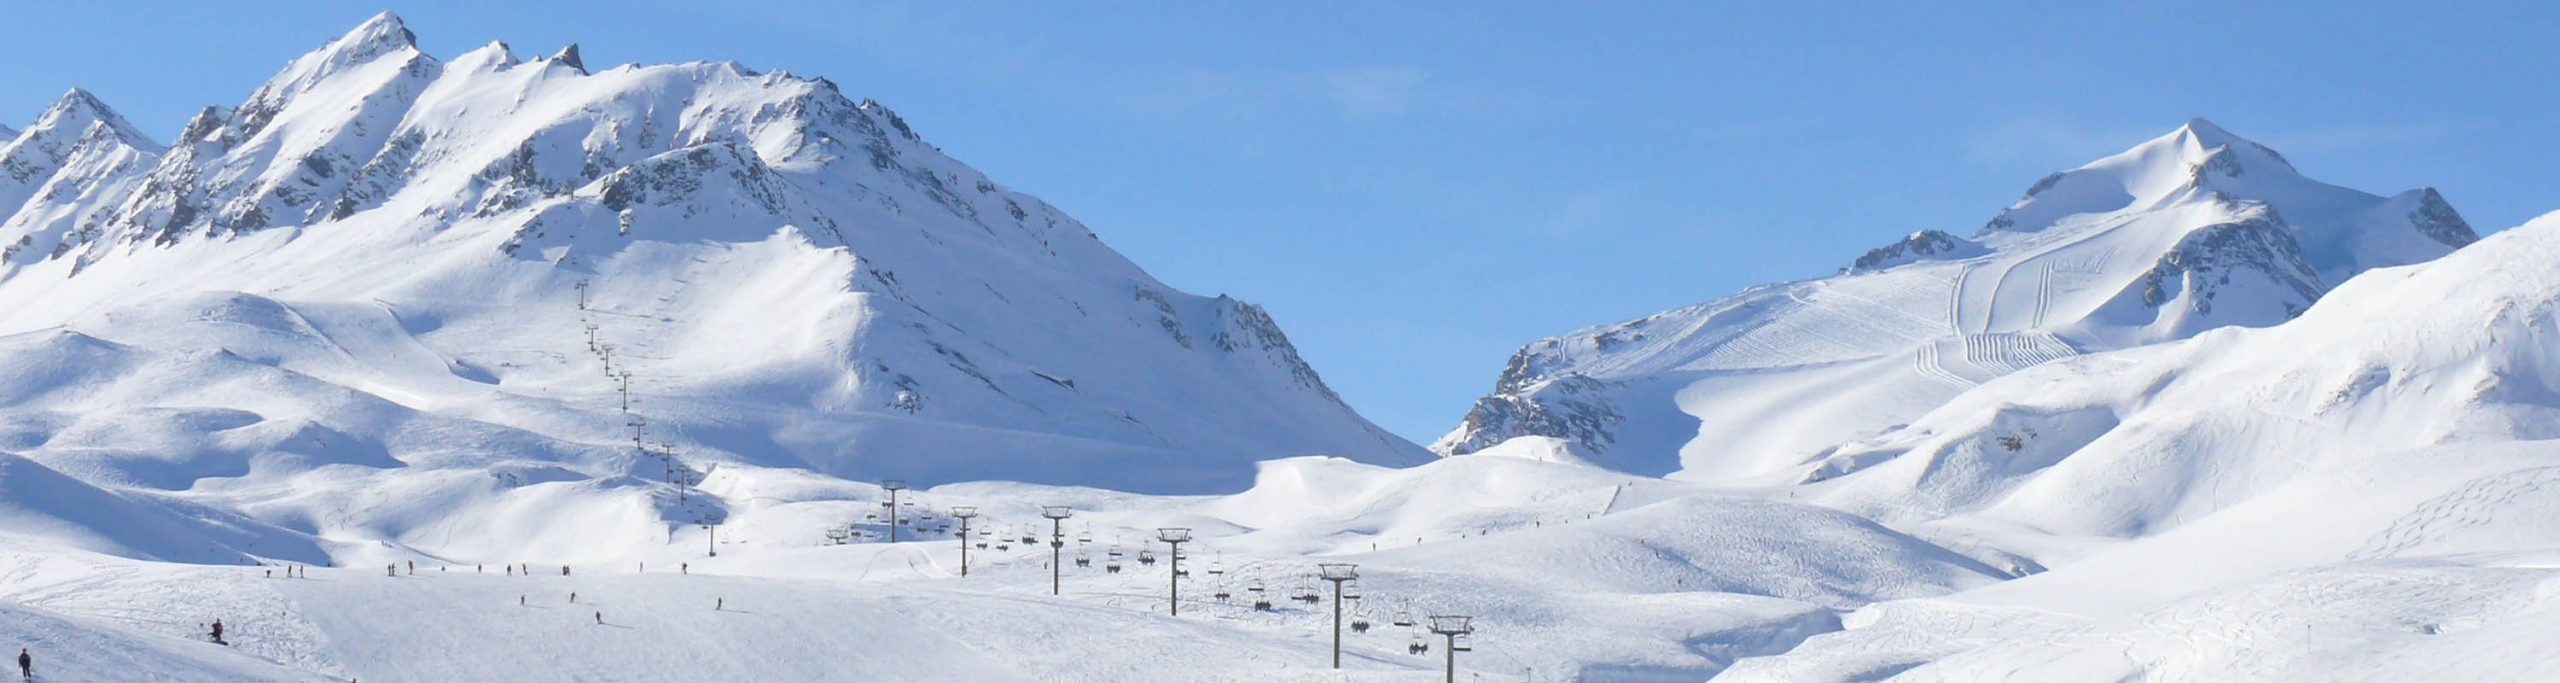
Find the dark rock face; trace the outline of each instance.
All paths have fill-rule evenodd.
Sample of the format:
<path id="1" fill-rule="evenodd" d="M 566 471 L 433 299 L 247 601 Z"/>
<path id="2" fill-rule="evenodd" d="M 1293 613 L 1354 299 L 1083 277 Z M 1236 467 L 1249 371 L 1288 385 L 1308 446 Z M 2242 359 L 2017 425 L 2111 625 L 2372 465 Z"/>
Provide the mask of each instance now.
<path id="1" fill-rule="evenodd" d="M 2472 228 L 2441 196 L 2433 187 L 2424 189 L 2419 205 L 2409 216 L 2412 225 L 2421 233 L 2441 243 L 2457 248 L 2469 245 L 2479 239 Z"/>
<path id="2" fill-rule="evenodd" d="M 1968 255 L 1982 251 L 1978 245 L 1938 230 L 1927 230 L 1913 234 L 1898 242 L 1871 250 L 1857 259 L 1843 272 L 1869 272 L 1915 261 L 1939 257 Z"/>
<path id="3" fill-rule="evenodd" d="M 1625 420 L 1606 395 L 1611 383 L 1578 374 L 1568 373 L 1551 379 L 1541 377 L 1540 362 L 1531 349 L 1525 348 L 1513 355 L 1495 390 L 1475 403 L 1458 429 L 1432 447 L 1443 455 L 1465 455 L 1520 436 L 1548 436 L 1565 440 L 1588 453 L 1604 452 L 1615 442 L 1614 429 Z"/>
<path id="4" fill-rule="evenodd" d="M 2235 272 L 2255 272 L 2287 288 L 2297 300 L 2287 303 L 2287 317 L 2298 314 L 2329 289 L 2306 260 L 2293 233 L 2272 211 L 2253 219 L 2204 227 L 2191 232 L 2159 260 L 2145 277 L 2143 303 L 2154 308 L 2166 304 L 2182 291 L 2190 293 L 2190 304 L 2197 315 L 2211 315 L 2218 290 L 2231 283 Z"/>

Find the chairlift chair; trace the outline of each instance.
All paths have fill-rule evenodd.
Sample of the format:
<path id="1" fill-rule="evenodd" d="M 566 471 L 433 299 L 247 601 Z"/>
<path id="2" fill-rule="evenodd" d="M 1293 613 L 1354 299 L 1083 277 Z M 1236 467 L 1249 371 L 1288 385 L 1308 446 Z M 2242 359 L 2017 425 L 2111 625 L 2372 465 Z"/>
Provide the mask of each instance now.
<path id="1" fill-rule="evenodd" d="M 1468 652 L 1472 651 L 1471 638 L 1466 635 L 1462 634 L 1452 640 L 1451 650 L 1454 652 Z"/>
<path id="2" fill-rule="evenodd" d="M 1248 590 L 1259 595 L 1265 592 L 1266 588 L 1263 582 L 1257 579 L 1249 585 Z"/>
<path id="3" fill-rule="evenodd" d="M 1107 573 L 1114 574 L 1120 573 L 1123 567 L 1121 563 L 1116 560 L 1113 560 L 1106 563 L 1105 568 Z"/>
<path id="4" fill-rule="evenodd" d="M 1430 647 L 1429 643 L 1421 634 L 1416 633 L 1408 644 L 1408 653 L 1416 656 L 1428 654 Z"/>
<path id="5" fill-rule="evenodd" d="M 1372 624 L 1366 618 L 1356 618 L 1351 622 L 1350 627 L 1355 633 L 1364 634 L 1371 628 Z"/>
<path id="6" fill-rule="evenodd" d="M 1395 616 L 1391 623 L 1396 626 L 1403 627 L 1409 627 L 1414 626 L 1416 622 L 1409 611 L 1399 611 Z"/>
<path id="7" fill-rule="evenodd" d="M 1273 603 L 1267 599 L 1257 598 L 1254 602 L 1253 609 L 1258 612 L 1268 612 L 1273 611 Z"/>

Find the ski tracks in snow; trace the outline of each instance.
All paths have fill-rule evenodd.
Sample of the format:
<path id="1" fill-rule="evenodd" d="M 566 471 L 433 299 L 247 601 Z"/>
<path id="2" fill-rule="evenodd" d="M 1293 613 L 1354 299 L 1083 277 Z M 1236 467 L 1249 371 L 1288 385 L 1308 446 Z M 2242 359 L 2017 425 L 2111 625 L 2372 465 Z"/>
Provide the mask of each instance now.
<path id="1" fill-rule="evenodd" d="M 1969 389 L 1979 384 L 1950 371 L 1944 366 L 1940 346 L 1944 342 L 1930 342 L 1920 346 L 1915 353 L 1915 371 L 1922 377 L 1943 383 L 1960 391 Z"/>

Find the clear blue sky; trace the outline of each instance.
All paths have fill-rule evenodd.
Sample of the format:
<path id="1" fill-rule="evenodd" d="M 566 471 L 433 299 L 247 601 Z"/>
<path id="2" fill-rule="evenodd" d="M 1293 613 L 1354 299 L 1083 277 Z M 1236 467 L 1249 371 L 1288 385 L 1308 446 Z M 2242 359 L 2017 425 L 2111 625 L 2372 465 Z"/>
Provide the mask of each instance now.
<path id="1" fill-rule="evenodd" d="M 1538 338 L 1714 298 L 1756 283 L 1826 274 L 1870 247 L 1927 227 L 1968 234 L 2042 175 L 2131 145 L 2199 115 L 2284 152 L 2308 175 L 2380 194 L 2432 184 L 2485 232 L 2560 206 L 2560 101 L 2551 3 L 2474 8 L 2148 2 L 2098 9 L 2078 3 L 1273 3 L 937 3 L 814 9 L 795 3 L 622 1 L 607 3 L 392 3 L 430 52 L 447 58 L 494 38 L 532 56 L 578 41 L 589 65 L 725 59 L 829 79 L 899 109 L 926 138 L 1006 183 L 1052 200 L 1161 279 L 1197 294 L 1229 293 L 1267 306 L 1329 381 L 1373 420 L 1421 442 L 1453 425 L 1517 346 Z M 198 106 L 236 103 L 274 69 L 386 6 L 314 3 L 11 3 L 0 19 L 0 120 L 18 128 L 66 87 L 87 87 L 165 141 Z"/>

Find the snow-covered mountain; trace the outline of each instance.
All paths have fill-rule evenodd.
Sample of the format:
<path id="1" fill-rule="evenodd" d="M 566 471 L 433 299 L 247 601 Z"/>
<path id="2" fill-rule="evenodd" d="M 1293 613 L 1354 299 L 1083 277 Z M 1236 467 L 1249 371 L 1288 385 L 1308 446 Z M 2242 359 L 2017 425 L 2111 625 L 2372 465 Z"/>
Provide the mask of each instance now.
<path id="1" fill-rule="evenodd" d="M 2268 329 L 2215 331 L 2189 340 L 2038 366 L 1978 387 L 1902 427 L 1840 448 L 1815 471 L 1818 479 L 1836 479 L 1847 505 L 1883 519 L 1975 512 L 2056 533 L 2129 537 L 2178 526 L 2322 470 L 2387 460 L 2397 453 L 2455 445 L 2560 439 L 2560 278 L 2560 215 L 2556 213 L 2425 265 L 2370 272 L 2343 284 L 2298 319 Z M 2418 478 L 2443 464 L 2404 460 L 2392 468 Z"/>
<path id="2" fill-rule="evenodd" d="M 2225 328 L 2173 342 L 2052 362 L 1985 383 L 1903 426 L 1838 449 L 1795 494 L 1955 547 L 1998 548 L 2032 557 L 2051 571 L 1938 599 L 1883 602 L 1848 620 L 1850 628 L 1727 673 L 1734 680 L 1867 680 L 1886 670 L 1910 680 L 2119 680 L 2141 676 L 2183 680 L 2542 680 L 2557 675 L 2546 643 L 2520 638 L 2560 622 L 2554 537 L 2560 530 L 2560 354 L 2560 214 L 2555 212 L 2425 264 L 2372 270 L 2341 284 L 2297 319 L 2267 329 Z"/>
<path id="3" fill-rule="evenodd" d="M 1911 420 L 1969 388 L 2030 366 L 2100 350 L 2139 347 L 2229 326 L 2264 327 L 2297 317 L 2339 283 L 2365 270 L 2432 260 L 2477 239 L 2472 230 L 2432 188 L 2380 197 L 2307 179 L 2279 153 L 2196 119 L 2168 134 L 2076 169 L 2049 175 L 1969 238 L 1929 229 L 1865 254 L 1834 276 L 1756 287 L 1724 299 L 1531 343 L 1513 356 L 1494 387 L 1434 449 L 1445 454 L 1467 454 L 1522 435 L 1566 438 L 1593 461 L 1635 472 L 1728 481 L 1794 481 L 1845 444 Z"/>
<path id="4" fill-rule="evenodd" d="M 311 558 L 316 538 L 402 538 L 411 525 L 475 514 L 465 496 L 499 508 L 547 495 L 623 510 L 632 529 L 719 514 L 698 496 L 678 508 L 667 480 L 797 468 L 852 479 L 1037 481 L 1159 491 L 1243 486 L 1258 459 L 1316 453 L 1390 464 L 1424 461 L 1427 451 L 1376 428 L 1340 401 L 1262 308 L 1229 298 L 1188 295 L 1152 278 L 1054 206 L 1007 188 L 937 150 L 886 106 L 846 98 L 832 82 L 720 62 L 589 69 L 576 47 L 528 60 L 495 42 L 447 61 L 422 53 L 398 17 L 385 13 L 292 62 L 237 106 L 206 108 L 163 147 L 84 91 L 70 91 L 0 148 L 0 359 L 0 467 L 33 482 L 64 478 L 145 518 L 221 526 L 237 544 L 177 551 L 121 528 L 68 534 L 118 554 L 198 560 L 236 553 Z M 380 510 L 384 496 L 402 506 L 449 506 L 430 516 Z"/>

